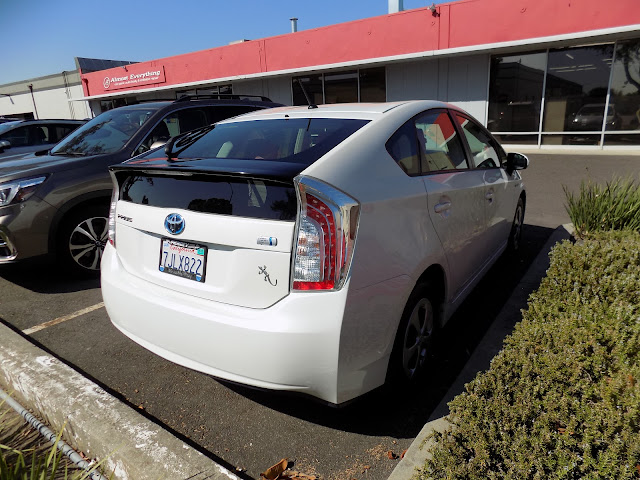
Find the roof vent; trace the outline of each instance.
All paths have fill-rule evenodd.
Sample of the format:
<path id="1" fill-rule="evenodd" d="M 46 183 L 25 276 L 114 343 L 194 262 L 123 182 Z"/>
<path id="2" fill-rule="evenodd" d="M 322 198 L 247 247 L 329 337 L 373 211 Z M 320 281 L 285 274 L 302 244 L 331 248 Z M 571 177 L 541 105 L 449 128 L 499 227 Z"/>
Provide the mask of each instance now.
<path id="1" fill-rule="evenodd" d="M 390 14 L 399 12 L 404 10 L 403 4 L 403 0 L 388 0 L 388 13 Z"/>

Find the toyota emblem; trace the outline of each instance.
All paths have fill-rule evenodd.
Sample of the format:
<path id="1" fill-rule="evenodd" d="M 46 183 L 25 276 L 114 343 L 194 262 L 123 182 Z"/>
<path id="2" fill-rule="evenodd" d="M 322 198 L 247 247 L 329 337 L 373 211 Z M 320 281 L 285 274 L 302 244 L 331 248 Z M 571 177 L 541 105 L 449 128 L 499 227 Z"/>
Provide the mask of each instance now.
<path id="1" fill-rule="evenodd" d="M 185 227 L 185 220 L 180 214 L 176 213 L 170 213 L 166 218 L 164 224 L 165 228 L 169 233 L 174 235 L 178 235 L 184 231 Z"/>

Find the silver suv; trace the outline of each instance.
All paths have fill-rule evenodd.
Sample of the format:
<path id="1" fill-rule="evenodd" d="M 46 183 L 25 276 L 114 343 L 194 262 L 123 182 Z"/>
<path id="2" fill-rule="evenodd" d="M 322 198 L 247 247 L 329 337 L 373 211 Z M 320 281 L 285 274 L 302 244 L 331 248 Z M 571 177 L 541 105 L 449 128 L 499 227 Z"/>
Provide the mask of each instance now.
<path id="1" fill-rule="evenodd" d="M 0 125 L 0 160 L 8 156 L 23 154 L 49 149 L 81 125 L 85 123 L 85 120 L 64 120 L 49 119 L 45 120 L 20 120 L 5 122 Z"/>
<path id="2" fill-rule="evenodd" d="M 105 112 L 80 127 L 53 148 L 47 153 L 22 156 L 14 160 L 0 161 L 0 265 L 42 255 L 53 255 L 64 269 L 85 273 L 98 271 L 103 248 L 107 239 L 107 222 L 112 186 L 107 168 L 164 143 L 170 138 L 229 117 L 256 110 L 280 106 L 261 96 L 257 99 L 236 96 L 228 99 L 197 99 L 189 96 L 176 101 L 163 101 L 127 106 Z"/>

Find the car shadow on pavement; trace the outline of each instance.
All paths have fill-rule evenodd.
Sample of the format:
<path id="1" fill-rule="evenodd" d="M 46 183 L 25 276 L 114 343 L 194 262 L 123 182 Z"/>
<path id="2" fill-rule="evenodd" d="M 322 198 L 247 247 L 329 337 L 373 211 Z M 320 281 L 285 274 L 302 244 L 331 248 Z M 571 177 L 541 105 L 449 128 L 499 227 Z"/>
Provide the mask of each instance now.
<path id="1" fill-rule="evenodd" d="M 15 264 L 0 265 L 0 278 L 37 293 L 52 294 L 76 292 L 97 288 L 101 285 L 98 274 L 90 274 L 83 276 L 78 276 L 62 270 L 54 261 L 42 258 L 36 258 L 22 261 Z"/>
<path id="2" fill-rule="evenodd" d="M 269 391 L 255 390 L 243 386 L 224 383 L 232 390 L 270 409 L 316 424 L 342 431 L 348 431 L 364 435 L 387 436 L 398 438 L 413 438 L 419 433 L 460 373 L 476 347 L 500 312 L 509 302 L 512 293 L 553 231 L 549 228 L 524 224 L 521 252 L 515 255 L 503 255 L 464 302 L 440 333 L 430 372 L 416 387 L 401 389 L 386 385 L 339 408 L 331 408 L 307 396 Z M 520 310 L 526 307 L 528 292 L 513 304 L 508 305 L 515 324 L 521 318 Z M 529 288 L 532 292 L 542 279 L 541 275 Z"/>

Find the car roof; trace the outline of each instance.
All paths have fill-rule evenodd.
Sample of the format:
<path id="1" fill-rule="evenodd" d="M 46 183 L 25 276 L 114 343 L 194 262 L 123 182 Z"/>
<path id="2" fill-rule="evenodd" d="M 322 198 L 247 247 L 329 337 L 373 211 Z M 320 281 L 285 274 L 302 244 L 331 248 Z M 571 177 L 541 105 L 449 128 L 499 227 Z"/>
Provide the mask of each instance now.
<path id="1" fill-rule="evenodd" d="M 411 110 L 425 110 L 431 108 L 453 108 L 452 106 L 442 102 L 430 100 L 414 100 L 410 101 L 367 103 L 350 103 L 324 104 L 311 107 L 307 106 L 301 106 L 279 107 L 266 110 L 259 110 L 245 114 L 238 118 L 233 118 L 222 122 L 246 121 L 281 118 L 285 115 L 295 118 L 323 117 L 365 119 L 373 120 L 392 110 L 404 109 Z"/>

